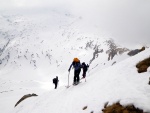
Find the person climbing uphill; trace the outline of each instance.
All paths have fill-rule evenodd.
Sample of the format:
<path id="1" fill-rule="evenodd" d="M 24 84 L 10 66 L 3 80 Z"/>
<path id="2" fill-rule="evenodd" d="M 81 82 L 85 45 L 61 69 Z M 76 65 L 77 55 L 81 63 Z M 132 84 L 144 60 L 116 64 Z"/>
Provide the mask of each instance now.
<path id="1" fill-rule="evenodd" d="M 58 81 L 58 76 L 55 77 L 57 78 L 53 78 L 53 83 L 55 86 L 54 90 L 55 88 L 56 90 L 58 85 L 59 79 Z"/>
<path id="2" fill-rule="evenodd" d="M 68 70 L 70 72 L 72 65 L 74 68 L 74 76 L 73 85 L 77 85 L 79 83 L 80 79 L 79 75 L 81 71 L 81 67 L 82 67 L 80 63 L 80 60 L 78 58 L 74 58 L 73 61 L 70 66 Z"/>
<path id="3" fill-rule="evenodd" d="M 86 73 L 88 69 L 89 65 L 88 64 L 86 65 L 84 61 L 82 64 L 83 73 L 82 76 L 81 80 L 82 79 L 86 77 Z"/>

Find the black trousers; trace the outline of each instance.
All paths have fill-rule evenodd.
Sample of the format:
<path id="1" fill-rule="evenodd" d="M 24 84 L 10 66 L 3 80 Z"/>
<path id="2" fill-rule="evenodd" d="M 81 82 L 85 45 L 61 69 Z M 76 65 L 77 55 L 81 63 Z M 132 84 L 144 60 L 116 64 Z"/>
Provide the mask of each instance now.
<path id="1" fill-rule="evenodd" d="M 84 79 L 86 76 L 86 74 L 87 70 L 83 70 L 83 75 L 82 75 Z"/>
<path id="2" fill-rule="evenodd" d="M 75 70 L 74 73 L 74 83 L 81 81 L 80 80 L 80 79 L 79 75 L 81 71 L 81 69 L 77 70 Z"/>
<path id="3" fill-rule="evenodd" d="M 59 83 L 54 83 L 55 85 L 55 90 L 57 88 L 57 84 Z"/>

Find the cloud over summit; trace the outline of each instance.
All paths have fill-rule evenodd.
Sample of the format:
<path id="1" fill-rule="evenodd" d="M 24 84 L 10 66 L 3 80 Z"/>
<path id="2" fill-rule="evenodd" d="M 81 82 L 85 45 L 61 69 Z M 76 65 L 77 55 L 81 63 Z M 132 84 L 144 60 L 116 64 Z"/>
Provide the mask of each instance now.
<path id="1" fill-rule="evenodd" d="M 71 0 L 73 1 L 67 0 L 37 0 L 2 0 L 0 4 L 0 11 L 6 10 L 10 10 L 14 9 L 19 10 L 29 11 L 36 10 L 33 12 L 38 14 L 39 10 L 40 9 L 44 9 L 49 10 L 53 9 L 62 11 L 63 10 L 68 12 L 76 16 L 81 16 L 84 20 L 93 25 L 98 26 L 99 30 L 99 32 L 103 32 L 104 31 L 112 35 L 112 37 L 121 42 L 128 43 L 128 44 L 137 43 L 145 45 L 149 45 L 150 39 L 150 31 L 149 33 L 150 27 L 150 21 L 149 23 L 150 17 L 150 1 L 148 0 L 110 0 Z M 42 10 L 44 14 L 44 10 Z"/>

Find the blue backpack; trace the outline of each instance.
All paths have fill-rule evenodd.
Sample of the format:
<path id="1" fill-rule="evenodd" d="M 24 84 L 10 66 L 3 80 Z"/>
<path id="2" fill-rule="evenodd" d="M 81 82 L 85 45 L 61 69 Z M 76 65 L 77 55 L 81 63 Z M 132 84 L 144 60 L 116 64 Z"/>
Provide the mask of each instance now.
<path id="1" fill-rule="evenodd" d="M 73 62 L 73 66 L 75 70 L 77 70 L 81 69 L 81 65 L 80 62 Z"/>

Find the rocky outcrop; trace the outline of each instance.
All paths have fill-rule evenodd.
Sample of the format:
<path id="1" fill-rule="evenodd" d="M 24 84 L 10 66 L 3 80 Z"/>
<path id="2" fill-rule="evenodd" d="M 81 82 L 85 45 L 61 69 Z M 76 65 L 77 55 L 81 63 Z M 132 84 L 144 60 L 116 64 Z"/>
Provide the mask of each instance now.
<path id="1" fill-rule="evenodd" d="M 128 54 L 129 56 L 133 56 L 139 53 L 140 53 L 140 52 L 145 50 L 145 47 L 143 47 L 140 49 L 131 50 Z"/>
<path id="2" fill-rule="evenodd" d="M 19 103 L 28 98 L 34 96 L 39 96 L 37 95 L 33 93 L 34 94 L 29 94 L 25 95 L 16 103 L 14 107 L 16 107 Z"/>
<path id="3" fill-rule="evenodd" d="M 5 46 L 1 49 L 0 47 L 0 56 L 1 56 L 6 47 L 9 45 L 10 41 L 10 39 L 8 39 L 8 43 L 7 41 L 6 45 L 3 45 Z"/>
<path id="4" fill-rule="evenodd" d="M 147 58 L 143 60 L 136 64 L 136 68 L 138 69 L 138 73 L 148 72 L 147 71 L 147 70 L 150 65 L 150 57 L 148 58 Z"/>
<path id="5" fill-rule="evenodd" d="M 102 53 L 103 51 L 103 49 L 100 49 L 100 47 L 101 45 L 97 43 L 95 45 L 94 43 L 94 39 L 93 41 L 91 40 L 87 42 L 86 45 L 85 49 L 89 49 L 87 48 L 94 50 L 92 59 L 89 61 L 89 64 L 93 63 L 91 62 L 94 61 L 97 57 L 98 59 L 99 53 Z"/>
<path id="6" fill-rule="evenodd" d="M 122 105 L 118 102 L 112 105 L 108 106 L 108 102 L 104 105 L 104 109 L 102 109 L 103 113 L 147 113 L 145 112 L 141 109 L 137 108 L 133 105 L 129 105 L 125 106 Z"/>
<path id="7" fill-rule="evenodd" d="M 108 53 L 108 61 L 113 59 L 115 56 L 115 55 L 120 54 L 124 54 L 122 53 L 126 52 L 130 50 L 126 48 L 121 48 L 116 45 L 112 39 L 108 40 L 107 39 L 106 43 L 109 48 L 106 52 L 107 55 Z"/>
<path id="8" fill-rule="evenodd" d="M 89 48 L 92 49 L 94 45 L 93 42 L 95 41 L 91 41 L 90 39 L 90 41 L 86 43 L 86 45 L 85 49 Z"/>
<path id="9" fill-rule="evenodd" d="M 103 49 L 99 49 L 99 45 L 95 45 L 93 54 L 93 58 L 90 60 L 89 64 L 91 64 L 94 59 L 98 57 L 99 53 L 102 53 L 103 51 Z"/>

